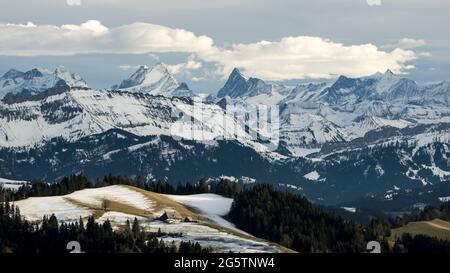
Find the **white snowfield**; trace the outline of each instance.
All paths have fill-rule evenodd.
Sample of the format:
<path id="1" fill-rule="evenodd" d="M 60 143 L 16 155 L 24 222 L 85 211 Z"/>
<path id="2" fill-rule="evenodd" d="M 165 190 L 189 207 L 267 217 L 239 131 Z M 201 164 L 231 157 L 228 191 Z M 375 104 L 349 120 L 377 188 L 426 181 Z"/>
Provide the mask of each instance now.
<path id="1" fill-rule="evenodd" d="M 80 217 L 84 219 L 100 211 L 105 200 L 109 200 L 148 212 L 148 217 L 133 214 L 129 211 L 117 211 L 110 209 L 95 220 L 101 223 L 109 219 L 115 230 L 126 224 L 127 220 L 132 223 L 136 217 L 144 230 L 155 232 L 160 231 L 168 234 L 160 238 L 169 243 L 178 243 L 182 241 L 197 241 L 204 247 L 208 247 L 217 252 L 281 252 L 280 248 L 274 245 L 251 236 L 237 229 L 230 223 L 221 217 L 229 212 L 232 203 L 232 199 L 213 194 L 185 195 L 181 196 L 171 195 L 163 195 L 176 202 L 192 208 L 200 215 L 209 219 L 218 226 L 224 227 L 224 229 L 211 225 L 204 221 L 194 222 L 182 222 L 170 224 L 157 220 L 164 210 L 159 207 L 157 201 L 130 187 L 117 185 L 102 188 L 86 189 L 63 196 L 41 197 L 30 198 L 15 202 L 21 213 L 25 218 L 31 221 L 41 221 L 44 216 L 54 214 L 60 221 L 69 222 L 77 221 Z M 165 209 L 175 209 L 170 206 Z"/>
<path id="2" fill-rule="evenodd" d="M 58 220 L 66 222 L 72 222 L 77 221 L 80 217 L 84 218 L 88 217 L 93 214 L 90 210 L 73 204 L 66 200 L 65 200 L 63 196 L 53 196 L 51 197 L 34 197 L 19 201 L 14 203 L 20 210 L 22 216 L 31 221 L 41 221 L 44 216 L 49 216 L 53 214 L 57 217 Z"/>
<path id="3" fill-rule="evenodd" d="M 200 213 L 219 225 L 225 227 L 238 231 L 242 233 L 247 234 L 243 231 L 236 228 L 235 225 L 224 219 L 222 216 L 224 216 L 230 211 L 233 200 L 232 198 L 228 198 L 215 194 L 197 194 L 193 195 L 165 195 L 175 201 L 182 204 L 192 208 L 200 212 Z"/>
<path id="4" fill-rule="evenodd" d="M 309 173 L 304 175 L 305 178 L 312 181 L 318 181 L 320 179 L 320 175 L 317 171 L 313 171 Z"/>
<path id="5" fill-rule="evenodd" d="M 132 224 L 135 218 L 141 223 L 147 220 L 147 219 L 143 217 L 125 213 L 113 211 L 109 211 L 105 213 L 99 218 L 95 220 L 99 222 L 100 223 L 102 223 L 108 220 L 111 222 L 112 226 L 117 228 L 119 226 L 124 225 L 128 221 Z"/>
<path id="6" fill-rule="evenodd" d="M 198 210 L 204 214 L 209 215 L 217 215 L 222 216 L 228 213 L 231 207 L 233 200 L 232 198 L 228 198 L 215 194 L 196 194 L 192 195 L 165 195 L 175 201 Z"/>
<path id="7" fill-rule="evenodd" d="M 103 200 L 112 200 L 124 204 L 131 205 L 139 209 L 148 210 L 152 210 L 154 203 L 150 200 L 140 193 L 121 186 L 110 186 L 108 187 L 82 190 L 63 196 L 39 197 L 34 197 L 15 202 L 15 205 L 19 207 L 22 215 L 27 219 L 34 221 L 38 221 L 42 220 L 43 216 L 48 216 L 54 213 L 58 220 L 69 222 L 76 221 L 81 217 L 86 218 L 94 213 L 86 206 L 76 205 L 82 203 L 94 207 L 101 208 Z"/>
<path id="8" fill-rule="evenodd" d="M 29 184 L 29 182 L 27 181 L 9 180 L 11 179 L 0 178 L 0 188 L 11 190 L 13 191 L 17 191 L 20 187 L 24 185 Z"/>
<path id="9" fill-rule="evenodd" d="M 130 205 L 139 209 L 150 211 L 154 211 L 153 210 L 155 203 L 144 195 L 136 191 L 130 189 L 126 187 L 117 185 L 100 188 L 81 190 L 65 196 L 76 201 L 92 205 L 97 207 L 101 207 L 102 201 L 106 199 L 107 200 L 112 200 L 122 204 Z"/>

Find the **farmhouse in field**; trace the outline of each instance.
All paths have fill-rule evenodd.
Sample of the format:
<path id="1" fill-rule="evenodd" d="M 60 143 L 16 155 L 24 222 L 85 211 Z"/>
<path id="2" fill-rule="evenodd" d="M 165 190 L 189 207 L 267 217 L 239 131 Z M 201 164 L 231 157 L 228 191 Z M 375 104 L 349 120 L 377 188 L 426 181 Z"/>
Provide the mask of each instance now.
<path id="1" fill-rule="evenodd" d="M 183 218 L 182 217 L 179 213 L 178 211 L 174 210 L 166 210 L 165 209 L 164 214 L 161 215 L 159 219 L 168 223 L 181 222 Z"/>

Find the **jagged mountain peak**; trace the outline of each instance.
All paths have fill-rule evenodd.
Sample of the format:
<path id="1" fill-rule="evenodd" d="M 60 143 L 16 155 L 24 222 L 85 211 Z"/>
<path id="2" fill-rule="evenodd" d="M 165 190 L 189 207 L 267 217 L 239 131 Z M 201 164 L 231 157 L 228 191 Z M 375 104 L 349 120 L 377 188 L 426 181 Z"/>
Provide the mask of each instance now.
<path id="1" fill-rule="evenodd" d="M 396 75 L 391 71 L 393 70 L 387 69 L 384 74 L 387 75 Z"/>
<path id="2" fill-rule="evenodd" d="M 35 68 L 31 70 L 24 73 L 24 79 L 29 79 L 27 80 L 37 77 L 43 77 L 45 73 L 45 71 L 41 71 L 41 69 Z"/>
<path id="3" fill-rule="evenodd" d="M 160 95 L 168 97 L 172 97 L 176 96 L 180 97 L 190 97 L 195 96 L 186 83 L 179 83 L 172 74 L 166 64 L 160 62 L 151 67 L 142 64 L 129 78 L 125 80 L 119 85 L 113 86 L 114 89 L 119 89 L 134 92 L 145 93 L 153 95 Z"/>
<path id="4" fill-rule="evenodd" d="M 377 78 L 386 77 L 399 76 L 397 75 L 390 69 L 385 70 L 387 71 L 381 72 L 380 71 L 368 76 L 364 77 L 361 78 Z"/>
<path id="5" fill-rule="evenodd" d="M 240 72 L 238 68 L 234 68 L 230 74 L 224 86 L 218 91 L 217 96 L 219 98 L 223 98 L 227 96 L 233 99 L 242 99 L 250 103 L 261 104 L 267 104 L 271 105 L 276 104 L 282 100 L 288 93 L 291 90 L 283 85 L 277 84 L 267 83 L 263 80 L 255 77 L 251 77 L 247 78 Z"/>
<path id="6" fill-rule="evenodd" d="M 171 81 L 176 82 L 169 70 L 165 64 L 160 62 L 151 67 L 144 65 L 139 66 L 137 70 L 127 79 L 123 81 L 118 87 L 120 89 L 124 89 L 140 85 L 146 84 L 153 83 L 159 80 L 164 77 L 168 77 Z"/>
<path id="7" fill-rule="evenodd" d="M 230 74 L 225 84 L 219 91 L 217 95 L 218 98 L 222 98 L 228 96 L 232 98 L 236 98 L 242 96 L 247 90 L 247 80 L 242 74 L 239 70 L 238 68 L 234 68 Z"/>
<path id="8" fill-rule="evenodd" d="M 240 77 L 246 79 L 242 72 L 237 68 L 233 68 L 232 72 L 230 73 L 230 77 Z"/>
<path id="9" fill-rule="evenodd" d="M 189 90 L 189 88 L 187 84 L 188 83 L 183 82 L 175 89 L 178 90 Z"/>
<path id="10" fill-rule="evenodd" d="M 73 73 L 67 68 L 64 66 L 58 66 L 55 70 L 53 74 L 55 75 L 56 80 L 55 84 L 60 83 L 61 83 L 61 79 L 65 85 L 66 84 L 71 87 L 87 87 L 87 85 L 80 75 Z M 42 74 L 42 70 L 37 71 Z"/>
<path id="11" fill-rule="evenodd" d="M 156 63 L 153 67 L 152 70 L 158 70 L 162 72 L 170 74 L 169 70 L 168 65 L 162 62 L 160 62 Z"/>
<path id="12" fill-rule="evenodd" d="M 24 73 L 15 69 L 11 69 L 7 71 L 1 78 L 2 79 L 14 79 L 20 77 L 22 77 Z"/>
<path id="13" fill-rule="evenodd" d="M 58 66 L 55 70 L 54 72 L 56 76 L 63 78 L 69 77 L 73 75 L 72 74 L 65 66 Z"/>
<path id="14" fill-rule="evenodd" d="M 46 69 L 38 68 L 34 68 L 28 71 L 24 72 L 15 69 L 11 69 L 0 78 L 0 98 L 2 98 L 8 94 L 16 94 L 25 91 L 31 93 L 39 93 L 55 87 L 65 86 L 66 87 L 87 87 L 86 82 L 79 75 L 71 73 L 67 68 L 60 66 L 52 72 Z"/>

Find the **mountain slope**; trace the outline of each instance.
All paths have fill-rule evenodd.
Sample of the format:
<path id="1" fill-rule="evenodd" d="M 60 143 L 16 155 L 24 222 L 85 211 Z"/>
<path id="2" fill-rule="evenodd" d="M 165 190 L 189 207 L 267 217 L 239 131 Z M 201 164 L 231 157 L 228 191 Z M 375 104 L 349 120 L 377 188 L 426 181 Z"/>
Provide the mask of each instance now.
<path id="1" fill-rule="evenodd" d="M 83 137 L 104 132 L 110 129 L 118 128 L 140 136 L 159 135 L 173 136 L 202 141 L 211 141 L 217 139 L 236 139 L 244 144 L 255 147 L 262 146 L 253 141 L 253 137 L 231 117 L 226 115 L 225 111 L 216 104 L 204 104 L 202 116 L 209 119 L 202 121 L 192 121 L 191 117 L 196 118 L 195 108 L 192 100 L 179 98 L 169 98 L 138 93 L 84 89 L 74 89 L 69 91 L 37 101 L 31 101 L 9 104 L 0 104 L 0 112 L 4 114 L 0 118 L 0 147 L 15 147 L 31 146 L 56 137 L 60 137 L 69 141 L 74 141 Z"/>

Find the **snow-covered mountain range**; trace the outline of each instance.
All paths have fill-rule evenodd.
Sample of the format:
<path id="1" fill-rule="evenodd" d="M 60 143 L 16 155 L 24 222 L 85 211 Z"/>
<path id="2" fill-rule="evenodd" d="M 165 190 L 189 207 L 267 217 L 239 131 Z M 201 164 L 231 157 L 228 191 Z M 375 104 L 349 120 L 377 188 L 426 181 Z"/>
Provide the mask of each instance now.
<path id="1" fill-rule="evenodd" d="M 403 128 L 422 124 L 450 122 L 450 86 L 449 82 L 425 85 L 420 85 L 414 81 L 394 74 L 389 70 L 384 73 L 377 73 L 371 76 L 359 78 L 349 78 L 341 75 L 335 82 L 330 84 L 324 83 L 301 84 L 292 88 L 278 84 L 266 83 L 262 80 L 253 78 L 246 79 L 238 70 L 234 69 L 224 86 L 218 93 L 216 101 L 225 101 L 230 104 L 275 104 L 279 106 L 281 123 L 280 132 L 282 141 L 293 156 L 304 156 L 307 148 L 313 151 L 324 143 L 348 141 L 364 136 L 367 132 L 385 127 Z"/>
<path id="2" fill-rule="evenodd" d="M 233 70 L 222 89 L 202 105 L 200 119 L 196 105 L 198 99 L 185 83 L 179 83 L 163 63 L 150 68 L 143 65 L 126 80 L 111 89 L 98 90 L 89 88 L 82 78 L 61 67 L 52 72 L 37 68 L 26 72 L 11 70 L 0 79 L 0 93 L 4 99 L 0 102 L 0 177 L 23 180 L 38 178 L 54 180 L 67 173 L 83 171 L 94 176 L 110 173 L 140 175 L 149 179 L 161 179 L 175 182 L 222 176 L 242 177 L 242 181 L 262 181 L 283 184 L 302 191 L 320 202 L 337 202 L 368 194 L 383 192 L 393 187 L 414 187 L 445 181 L 450 173 L 450 153 L 447 145 L 450 140 L 450 82 L 422 84 L 388 71 L 361 78 L 338 77 L 334 82 L 300 84 L 294 87 L 245 76 L 237 69 Z M 241 120 L 226 113 L 229 103 L 245 107 L 254 104 L 264 104 L 279 107 L 279 145 L 277 150 L 268 149 L 264 133 L 256 138 L 253 129 L 242 125 Z M 16 97 L 25 92 L 27 96 Z"/>

